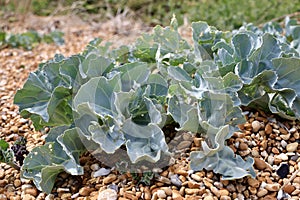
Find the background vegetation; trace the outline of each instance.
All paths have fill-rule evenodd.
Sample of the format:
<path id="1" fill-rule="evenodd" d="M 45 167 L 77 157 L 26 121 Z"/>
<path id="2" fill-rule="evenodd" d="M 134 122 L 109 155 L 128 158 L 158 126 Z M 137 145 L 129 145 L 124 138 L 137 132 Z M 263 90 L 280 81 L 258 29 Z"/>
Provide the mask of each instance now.
<path id="1" fill-rule="evenodd" d="M 114 16 L 118 14 L 130 12 L 150 25 L 160 24 L 163 25 L 168 25 L 172 14 L 176 14 L 177 18 L 182 25 L 185 21 L 189 22 L 202 20 L 223 30 L 229 30 L 240 27 L 243 22 L 252 22 L 257 25 L 279 17 L 293 13 L 299 17 L 300 7 L 300 1 L 296 0 L 168 0 L 164 1 L 158 0 L 80 0 L 75 1 L 69 0 L 0 0 L 0 9 L 2 13 L 9 12 L 25 13 L 29 12 L 33 12 L 34 14 L 46 16 L 50 15 L 69 14 L 71 13 L 80 15 L 84 18 L 89 19 L 91 15 L 95 15 L 94 20 L 103 20 Z"/>

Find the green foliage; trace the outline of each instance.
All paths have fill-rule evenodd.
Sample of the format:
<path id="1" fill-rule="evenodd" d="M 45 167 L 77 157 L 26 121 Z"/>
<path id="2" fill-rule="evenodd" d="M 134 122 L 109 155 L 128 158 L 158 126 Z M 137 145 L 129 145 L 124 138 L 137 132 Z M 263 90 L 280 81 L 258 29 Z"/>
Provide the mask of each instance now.
<path id="1" fill-rule="evenodd" d="M 249 24 L 231 32 L 222 32 L 204 22 L 196 22 L 192 24 L 193 38 L 193 47 L 178 34 L 176 19 L 172 18 L 170 27 L 163 28 L 159 26 L 154 28 L 153 34 L 146 34 L 137 40 L 135 44 L 110 50 L 109 45 L 100 46 L 100 39 L 92 40 L 83 53 L 66 58 L 58 54 L 54 59 L 40 65 L 38 69 L 30 74 L 23 88 L 16 93 L 14 101 L 19 107 L 22 116 L 31 118 L 36 128 L 51 127 L 44 146 L 35 148 L 26 158 L 22 169 L 25 178 L 32 179 L 38 188 L 49 193 L 59 172 L 64 171 L 74 175 L 79 175 L 83 173 L 78 161 L 80 154 L 87 150 L 99 150 L 112 154 L 126 148 L 129 161 L 134 164 L 145 162 L 156 163 L 166 156 L 171 156 L 162 129 L 170 124 L 179 123 L 177 130 L 195 132 L 206 138 L 201 145 L 203 150 L 191 152 L 191 170 L 207 169 L 221 174 L 223 179 L 235 179 L 255 175 L 252 158 L 243 159 L 226 146 L 226 140 L 231 137 L 234 131 L 238 130 L 237 125 L 245 122 L 240 106 L 254 106 L 289 119 L 300 119 L 300 92 L 298 87 L 300 72 L 299 43 L 299 25 L 293 20 L 287 19 L 283 30 L 277 23 L 268 23 L 261 29 Z"/>
<path id="2" fill-rule="evenodd" d="M 18 34 L 9 34 L 4 32 L 0 32 L 0 48 L 8 47 L 17 48 L 21 47 L 27 50 L 30 50 L 35 47 L 38 43 L 43 42 L 50 43 L 54 43 L 58 45 L 62 45 L 64 43 L 63 34 L 62 32 L 56 31 L 43 35 L 38 34 L 36 31 L 29 31 L 24 33 Z"/>

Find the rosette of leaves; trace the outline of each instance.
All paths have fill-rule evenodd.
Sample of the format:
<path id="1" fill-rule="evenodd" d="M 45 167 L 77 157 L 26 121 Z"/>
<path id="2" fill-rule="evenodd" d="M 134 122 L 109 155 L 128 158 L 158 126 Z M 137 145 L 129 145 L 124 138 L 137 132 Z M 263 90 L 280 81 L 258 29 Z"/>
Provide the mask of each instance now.
<path id="1" fill-rule="evenodd" d="M 138 163 L 143 161 L 156 162 L 165 154 L 169 154 L 162 127 L 172 120 L 179 124 L 178 130 L 190 131 L 206 137 L 202 144 L 202 151 L 191 152 L 191 169 L 196 170 L 208 169 L 221 174 L 223 179 L 234 179 L 255 175 L 253 168 L 253 159 L 249 158 L 245 160 L 238 156 L 226 145 L 226 141 L 244 120 L 240 106 L 254 106 L 259 105 L 261 109 L 289 118 L 299 118 L 299 67 L 299 26 L 292 21 L 287 21 L 286 30 L 282 32 L 273 24 L 266 25 L 262 30 L 249 25 L 232 32 L 223 32 L 202 22 L 192 23 L 194 46 L 189 45 L 178 33 L 176 20 L 173 19 L 170 27 L 164 28 L 157 26 L 152 34 L 146 34 L 140 38 L 131 46 L 124 46 L 110 51 L 109 43 L 101 47 L 99 39 L 93 40 L 82 54 L 75 55 L 68 58 L 58 55 L 52 60 L 40 65 L 37 71 L 31 73 L 23 88 L 16 93 L 15 102 L 19 106 L 21 115 L 32 120 L 36 129 L 40 129 L 46 126 L 50 127 L 45 146 L 37 147 L 25 158 L 22 168 L 23 176 L 32 180 L 40 190 L 50 193 L 58 173 L 65 171 L 73 175 L 82 175 L 83 169 L 79 164 L 79 155 L 88 150 L 100 150 L 110 154 L 125 148 L 131 163 Z"/>

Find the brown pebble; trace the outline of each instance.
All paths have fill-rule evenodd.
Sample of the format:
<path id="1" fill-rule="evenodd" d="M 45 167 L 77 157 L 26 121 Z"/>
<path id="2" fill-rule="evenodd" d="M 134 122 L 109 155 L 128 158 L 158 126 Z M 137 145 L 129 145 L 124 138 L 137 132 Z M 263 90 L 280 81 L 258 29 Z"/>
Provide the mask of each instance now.
<path id="1" fill-rule="evenodd" d="M 247 183 L 248 181 L 248 183 L 251 187 L 258 188 L 260 186 L 260 182 L 257 180 L 253 178 L 248 178 Z"/>
<path id="2" fill-rule="evenodd" d="M 191 178 L 198 182 L 201 182 L 202 180 L 202 178 L 196 174 L 191 174 Z"/>
<path id="3" fill-rule="evenodd" d="M 71 193 L 66 193 L 62 194 L 60 198 L 64 200 L 65 199 L 70 199 L 72 195 Z"/>
<path id="4" fill-rule="evenodd" d="M 185 193 L 189 195 L 197 195 L 199 193 L 199 189 L 197 189 L 185 188 Z"/>
<path id="5" fill-rule="evenodd" d="M 188 175 L 188 172 L 185 170 L 181 169 L 177 169 L 176 168 L 175 173 L 179 175 L 186 176 Z"/>
<path id="6" fill-rule="evenodd" d="M 295 177 L 293 181 L 293 183 L 295 183 L 300 184 L 300 177 L 298 176 L 299 177 Z"/>
<path id="7" fill-rule="evenodd" d="M 196 138 L 195 136 L 194 141 L 196 147 L 201 147 L 201 141 L 203 141 L 203 139 L 201 138 Z"/>
<path id="8" fill-rule="evenodd" d="M 221 195 L 220 200 L 230 200 L 232 199 L 228 196 L 224 196 L 226 195 L 222 196 Z"/>
<path id="9" fill-rule="evenodd" d="M 254 158 L 254 162 L 255 160 L 254 164 L 255 168 L 257 168 L 259 170 L 263 170 L 269 166 L 265 163 L 265 161 L 259 158 Z"/>
<path id="10" fill-rule="evenodd" d="M 212 186 L 213 187 L 210 187 L 211 192 L 219 198 L 221 196 L 220 193 L 220 192 L 216 187 Z"/>
<path id="11" fill-rule="evenodd" d="M 296 189 L 295 186 L 289 184 L 285 186 L 284 185 L 283 191 L 289 194 L 290 194 Z"/>
<path id="12" fill-rule="evenodd" d="M 149 187 L 146 187 L 145 190 L 145 194 L 144 192 L 145 196 L 144 194 L 145 200 L 150 200 L 151 198 L 151 193 Z"/>
<path id="13" fill-rule="evenodd" d="M 165 190 L 163 191 L 167 194 L 165 195 L 171 196 L 172 194 L 172 189 L 168 187 L 163 187 L 160 189 Z"/>
<path id="14" fill-rule="evenodd" d="M 128 198 L 127 199 L 133 200 L 137 200 L 139 199 L 135 196 L 136 195 L 130 192 L 132 191 L 126 191 L 124 195 L 124 197 Z M 109 200 L 108 198 L 107 200 Z"/>
<path id="15" fill-rule="evenodd" d="M 211 196 L 207 196 L 203 199 L 206 200 L 213 200 L 215 199 Z"/>
<path id="16" fill-rule="evenodd" d="M 188 181 L 187 183 L 189 188 L 193 189 L 198 188 L 200 188 L 201 185 L 202 184 L 194 181 Z"/>
<path id="17" fill-rule="evenodd" d="M 273 147 L 272 150 L 273 153 L 275 154 L 279 154 L 280 152 L 277 148 Z"/>
<path id="18" fill-rule="evenodd" d="M 34 187 L 30 188 L 26 188 L 25 190 L 25 194 L 29 194 L 35 197 L 38 195 L 38 192 L 36 188 Z"/>
<path id="19" fill-rule="evenodd" d="M 14 185 L 16 188 L 20 186 L 22 185 L 20 184 L 22 184 L 20 179 L 15 179 L 14 181 Z"/>
<path id="20" fill-rule="evenodd" d="M 0 179 L 4 178 L 5 174 L 5 171 L 2 169 L 0 169 Z"/>
<path id="21" fill-rule="evenodd" d="M 7 185 L 8 182 L 5 178 L 4 180 L 0 180 L 0 187 L 3 187 Z"/>
<path id="22" fill-rule="evenodd" d="M 277 198 L 271 195 L 268 195 L 263 198 L 265 200 L 277 200 Z"/>
<path id="23" fill-rule="evenodd" d="M 35 197 L 29 194 L 26 194 L 22 196 L 22 199 L 25 200 L 35 200 Z"/>
<path id="24" fill-rule="evenodd" d="M 184 200 L 184 199 L 180 193 L 176 190 L 172 190 L 172 199 L 175 200 Z"/>
<path id="25" fill-rule="evenodd" d="M 108 184 L 116 180 L 117 178 L 118 177 L 114 174 L 111 174 L 109 175 L 103 179 L 103 183 L 106 184 Z"/>
<path id="26" fill-rule="evenodd" d="M 82 196 L 88 196 L 93 190 L 94 192 L 94 188 L 91 188 L 86 186 L 84 187 L 79 190 L 79 194 Z"/>
<path id="27" fill-rule="evenodd" d="M 280 188 L 280 184 L 278 183 L 274 183 L 270 184 L 266 184 L 265 189 L 267 189 L 269 191 L 274 192 L 279 190 Z"/>
<path id="28" fill-rule="evenodd" d="M 220 189 L 219 192 L 222 198 L 222 196 L 228 196 L 229 195 L 229 191 L 225 189 Z"/>
<path id="29" fill-rule="evenodd" d="M 257 189 L 254 187 L 250 187 L 252 186 L 248 187 L 248 191 L 249 190 L 251 194 L 256 194 L 257 193 Z"/>
<path id="30" fill-rule="evenodd" d="M 260 188 L 257 193 L 258 198 L 259 197 L 261 197 L 265 196 L 268 192 L 269 191 L 263 188 Z"/>
<path id="31" fill-rule="evenodd" d="M 271 134 L 273 129 L 271 125 L 268 123 L 265 127 L 265 133 L 269 135 L 270 134 Z"/>
<path id="32" fill-rule="evenodd" d="M 248 145 L 246 143 L 242 142 L 241 142 L 239 146 L 239 149 L 243 151 L 248 149 Z"/>

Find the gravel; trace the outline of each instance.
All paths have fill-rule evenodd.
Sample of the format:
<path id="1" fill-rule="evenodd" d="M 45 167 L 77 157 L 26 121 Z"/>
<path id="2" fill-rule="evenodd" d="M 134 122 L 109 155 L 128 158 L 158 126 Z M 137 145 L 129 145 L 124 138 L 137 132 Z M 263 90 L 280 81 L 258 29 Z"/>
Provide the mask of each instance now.
<path id="1" fill-rule="evenodd" d="M 80 200 L 87 199 L 95 200 L 114 199 L 147 199 L 151 200 L 162 199 L 172 200 L 193 199 L 215 200 L 220 199 L 224 200 L 231 199 L 271 199 L 299 199 L 300 191 L 299 155 L 300 151 L 299 143 L 300 139 L 299 135 L 300 125 L 298 121 L 286 121 L 259 111 L 247 110 L 247 122 L 240 126 L 241 131 L 235 133 L 227 142 L 230 147 L 235 152 L 243 157 L 252 156 L 255 161 L 254 167 L 257 174 L 255 179 L 247 177 L 242 179 L 230 181 L 226 180 L 221 180 L 221 176 L 210 171 L 193 172 L 188 169 L 190 152 L 201 148 L 201 142 L 204 138 L 196 138 L 188 134 L 184 133 L 177 144 L 178 155 L 170 167 L 155 169 L 157 176 L 150 186 L 136 183 L 130 173 L 120 173 L 114 169 L 108 168 L 88 154 L 83 155 L 80 159 L 80 163 L 84 166 L 85 172 L 83 176 L 71 176 L 62 172 L 58 177 L 55 185 L 52 194 L 45 194 L 36 189 L 32 181 L 25 180 L 20 177 L 20 171 L 14 169 L 4 163 L 0 163 L 0 199 L 28 200 L 33 199 L 45 199 L 49 200 L 60 199 L 76 199 Z M 66 44 L 62 46 L 43 44 L 39 45 L 31 51 L 26 51 L 18 49 L 0 49 L 0 61 L 1 65 L 0 72 L 0 138 L 12 144 L 20 135 L 28 140 L 27 148 L 30 152 L 35 146 L 44 144 L 44 137 L 43 133 L 35 131 L 30 120 L 24 119 L 19 115 L 18 108 L 13 103 L 13 97 L 17 89 L 22 87 L 29 73 L 37 68 L 38 63 L 45 61 L 53 57 L 55 53 L 61 53 L 67 56 L 80 52 L 90 39 L 99 36 L 105 39 L 114 38 L 119 42 L 123 39 L 124 43 L 132 41 L 136 34 L 127 29 L 132 38 L 126 37 L 120 33 L 116 37 L 114 30 L 106 23 L 92 27 L 84 23 L 64 31 L 66 36 Z M 288 174 L 282 178 L 275 172 L 283 163 L 289 166 Z M 53 21 L 47 23 L 43 21 L 41 29 L 52 28 Z M 61 26 L 68 26 L 68 19 L 63 18 L 59 19 Z M 29 25 L 23 24 L 19 26 L 10 24 L 10 28 L 19 27 L 29 29 Z M 122 22 L 126 29 L 128 23 Z"/>

